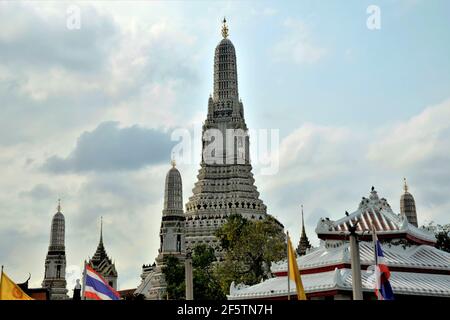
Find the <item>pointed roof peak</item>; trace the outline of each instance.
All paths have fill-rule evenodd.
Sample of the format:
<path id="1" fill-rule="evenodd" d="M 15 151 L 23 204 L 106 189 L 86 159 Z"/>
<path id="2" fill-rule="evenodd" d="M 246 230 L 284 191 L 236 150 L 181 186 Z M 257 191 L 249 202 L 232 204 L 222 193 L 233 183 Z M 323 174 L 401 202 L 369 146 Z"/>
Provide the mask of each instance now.
<path id="1" fill-rule="evenodd" d="M 61 200 L 59 197 L 58 201 L 57 212 L 60 213 L 61 213 Z"/>
<path id="2" fill-rule="evenodd" d="M 108 259 L 108 258 L 103 242 L 103 218 L 101 215 L 100 233 L 100 237 L 98 245 L 93 257 L 90 260 L 91 262 L 98 263 L 106 258 Z"/>
<path id="3" fill-rule="evenodd" d="M 305 228 L 304 218 L 303 203 L 301 206 L 302 225 L 302 231 L 301 236 L 302 238 L 305 237 L 307 238 Z"/>
<path id="4" fill-rule="evenodd" d="M 302 225 L 302 229 L 300 238 L 298 246 L 296 250 L 299 255 L 304 255 L 309 248 L 311 248 L 311 245 L 308 238 L 306 234 L 304 219 L 304 216 L 303 205 L 301 205 Z"/>
<path id="5" fill-rule="evenodd" d="M 406 178 L 405 177 L 403 178 L 404 182 L 404 192 L 407 193 L 408 191 L 408 187 Z"/>
<path id="6" fill-rule="evenodd" d="M 371 187 L 371 192 L 369 198 L 371 200 L 378 200 L 379 198 L 374 186 Z"/>
<path id="7" fill-rule="evenodd" d="M 108 255 L 105 249 L 103 242 L 103 218 L 101 215 L 100 220 L 101 224 L 100 225 L 100 240 L 96 250 L 93 256 L 88 260 L 90 265 L 97 271 L 104 275 L 113 275 L 117 277 L 117 272 L 114 263 Z"/>

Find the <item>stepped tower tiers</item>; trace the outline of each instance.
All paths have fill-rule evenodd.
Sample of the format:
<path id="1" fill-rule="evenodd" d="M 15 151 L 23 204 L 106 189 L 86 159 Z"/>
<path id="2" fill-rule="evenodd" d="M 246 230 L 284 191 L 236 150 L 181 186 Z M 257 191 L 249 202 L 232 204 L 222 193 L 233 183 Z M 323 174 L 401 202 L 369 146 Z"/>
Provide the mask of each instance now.
<path id="1" fill-rule="evenodd" d="M 41 286 L 48 289 L 50 293 L 50 300 L 61 300 L 68 299 L 65 276 L 66 268 L 65 243 L 65 221 L 64 216 L 61 212 L 61 207 L 60 200 L 58 200 L 57 212 L 53 217 L 51 226 L 50 241 L 47 255 L 45 261 L 45 268 L 44 279 Z"/>
<path id="2" fill-rule="evenodd" d="M 156 262 L 152 265 L 143 265 L 143 271 L 141 276 L 142 282 L 135 292 L 135 294 L 143 294 L 146 299 L 158 300 L 167 298 L 166 289 L 167 285 L 162 270 L 166 257 L 173 256 L 177 258 L 181 261 L 185 261 L 186 251 L 185 228 L 185 218 L 183 210 L 182 181 L 180 173 L 176 167 L 175 161 L 172 161 L 172 167 L 168 172 L 166 176 L 165 182 L 164 205 L 162 213 L 162 218 L 160 230 L 160 245 Z"/>
<path id="3" fill-rule="evenodd" d="M 300 240 L 297 248 L 296 251 L 299 256 L 305 255 L 307 252 L 311 247 L 311 245 L 308 238 L 306 234 L 304 221 L 303 206 L 302 204 L 301 208 L 302 222 L 302 230 Z"/>
<path id="4" fill-rule="evenodd" d="M 224 18 L 222 30 L 223 38 L 215 48 L 214 65 L 214 86 L 213 95 L 209 97 L 207 117 L 202 129 L 203 133 L 202 144 L 202 158 L 199 171 L 192 195 L 186 205 L 186 234 L 187 248 L 192 249 L 196 244 L 205 243 L 215 248 L 217 254 L 221 251 L 214 233 L 229 214 L 240 214 L 249 219 L 263 219 L 266 215 L 266 207 L 260 197 L 255 185 L 249 155 L 249 140 L 242 102 L 239 98 L 238 87 L 236 53 L 233 43 L 228 39 L 228 28 Z"/>
<path id="5" fill-rule="evenodd" d="M 418 225 L 416 209 L 414 197 L 408 192 L 408 186 L 406 182 L 406 178 L 404 178 L 404 193 L 401 197 L 400 202 L 400 211 L 402 215 L 403 215 L 407 218 L 408 222 L 417 227 L 418 227 Z"/>
<path id="6" fill-rule="evenodd" d="M 100 238 L 99 243 L 97 247 L 96 251 L 93 257 L 88 262 L 91 267 L 97 272 L 99 272 L 112 288 L 117 289 L 117 282 L 118 274 L 116 270 L 115 265 L 109 257 L 106 252 L 103 242 L 102 221 L 101 217 Z"/>
<path id="7" fill-rule="evenodd" d="M 185 257 L 185 219 L 183 209 L 182 182 L 180 173 L 176 167 L 174 159 L 172 162 L 172 168 L 167 172 L 165 183 L 164 208 L 162 212 L 162 219 L 160 231 L 160 245 L 159 254 L 156 260 L 156 264 L 162 264 L 165 256 L 171 255 L 183 260 Z"/>

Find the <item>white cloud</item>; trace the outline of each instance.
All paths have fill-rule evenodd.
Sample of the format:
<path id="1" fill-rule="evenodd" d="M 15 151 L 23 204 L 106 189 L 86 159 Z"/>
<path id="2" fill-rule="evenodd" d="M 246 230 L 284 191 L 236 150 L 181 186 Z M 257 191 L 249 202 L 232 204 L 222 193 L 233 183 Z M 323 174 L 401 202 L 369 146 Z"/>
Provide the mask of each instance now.
<path id="1" fill-rule="evenodd" d="M 405 122 L 399 123 L 395 126 L 383 129 L 369 150 L 368 159 L 382 163 L 386 166 L 398 169 L 401 168 L 410 168 L 423 162 L 444 157 L 450 160 L 449 149 L 450 151 L 450 141 L 448 138 L 450 135 L 450 99 L 437 105 L 427 107 L 424 111 Z"/>
<path id="2" fill-rule="evenodd" d="M 435 106 L 428 107 L 419 114 L 393 127 L 385 128 L 378 132 L 369 132 L 343 127 L 322 126 L 313 124 L 305 124 L 285 137 L 280 144 L 280 171 L 274 176 L 254 176 L 263 200 L 268 206 L 268 211 L 278 217 L 292 233 L 294 238 L 299 237 L 300 223 L 300 204 L 304 204 L 308 234 L 317 245 L 318 241 L 313 233 L 319 217 L 327 216 L 333 219 L 341 218 L 346 210 L 350 212 L 356 209 L 360 198 L 369 194 L 370 187 L 374 185 L 381 196 L 386 198 L 395 211 L 399 212 L 399 202 L 402 191 L 402 180 L 404 176 L 408 178 L 410 189 L 416 200 L 416 205 L 420 224 L 433 220 L 440 223 L 449 223 L 447 213 L 450 209 L 450 187 L 448 183 L 450 176 L 450 99 Z"/>
<path id="3" fill-rule="evenodd" d="M 309 27 L 302 21 L 289 18 L 284 21 L 283 25 L 286 29 L 286 35 L 276 44 L 272 50 L 272 54 L 276 62 L 277 61 L 283 61 L 292 62 L 296 64 L 313 64 L 317 62 L 325 56 L 327 52 L 327 50 L 316 43 L 312 35 Z"/>
<path id="4" fill-rule="evenodd" d="M 105 216 L 105 247 L 116 262 L 121 289 L 138 285 L 142 263 L 153 263 L 158 247 L 158 232 L 161 215 L 165 173 L 170 165 L 152 166 L 126 173 L 112 172 L 102 176 L 99 172 L 93 173 L 54 175 L 39 171 L 39 166 L 52 155 L 66 155 L 76 148 L 76 139 L 83 131 L 93 131 L 102 122 L 116 120 L 129 127 L 137 125 L 152 128 L 190 123 L 191 119 L 187 117 L 186 98 L 197 82 L 194 60 L 198 59 L 196 37 L 183 30 L 182 26 L 169 22 L 169 16 L 155 10 L 149 19 L 122 19 L 114 12 L 103 10 L 101 3 L 93 5 L 82 2 L 82 29 L 70 33 L 65 27 L 66 5 L 58 3 L 1 3 L 0 14 L 0 57 L 0 99 L 2 103 L 0 122 L 0 169 L 2 173 L 0 200 L 0 239 L 9 239 L 8 243 L 0 241 L 0 259 L 14 279 L 20 279 L 32 272 L 31 286 L 39 287 L 42 280 L 44 259 L 48 245 L 51 218 L 55 211 L 56 199 L 61 197 L 66 218 L 66 236 L 67 262 L 69 266 L 81 266 L 83 260 L 94 253 L 98 240 L 98 219 L 101 214 Z M 13 32 L 7 32 L 10 25 Z"/>
<path id="5" fill-rule="evenodd" d="M 8 4 L 0 14 L 2 24 L 15 25 L 16 18 L 21 32 L 8 33 L 8 37 L 0 35 L 0 95 L 5 116 L 0 118 L 0 144 L 36 141 L 43 143 L 46 139 L 53 139 L 55 131 L 73 136 L 73 130 L 87 130 L 106 120 L 115 120 L 130 126 L 138 123 L 151 127 L 157 127 L 164 123 L 172 127 L 189 121 L 185 102 L 189 92 L 197 86 L 198 80 L 195 62 L 199 60 L 197 38 L 177 24 L 170 23 L 168 16 L 152 14 L 151 19 L 117 19 L 117 16 L 100 5 L 80 4 L 83 22 L 80 30 L 69 30 L 65 27 L 66 5 L 23 3 Z"/>
<path id="6" fill-rule="evenodd" d="M 268 17 L 276 15 L 279 12 L 275 9 L 270 7 L 266 7 L 258 9 L 256 8 L 251 8 L 251 14 L 255 16 L 259 16 Z"/>

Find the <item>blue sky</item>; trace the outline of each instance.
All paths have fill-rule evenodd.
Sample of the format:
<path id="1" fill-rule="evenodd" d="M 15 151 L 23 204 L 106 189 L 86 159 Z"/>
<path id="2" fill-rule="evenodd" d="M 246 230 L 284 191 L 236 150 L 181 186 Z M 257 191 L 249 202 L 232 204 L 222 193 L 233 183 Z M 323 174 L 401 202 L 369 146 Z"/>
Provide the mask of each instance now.
<path id="1" fill-rule="evenodd" d="M 257 164 L 254 169 L 256 184 L 269 213 L 275 215 L 298 242 L 300 227 L 300 204 L 304 205 L 307 231 L 314 245 L 318 244 L 314 229 L 320 217 L 341 218 L 345 210 L 354 211 L 362 196 L 368 196 L 372 184 L 398 213 L 403 177 L 407 177 L 417 205 L 420 225 L 429 221 L 448 223 L 450 184 L 450 55 L 448 1 L 141 1 L 136 2 L 104 1 L 94 2 L 0 1 L 0 219 L 0 261 L 17 281 L 32 272 L 32 285 L 39 286 L 42 278 L 51 220 L 60 196 L 67 225 L 66 241 L 68 265 L 74 270 L 93 254 L 97 245 L 100 215 L 104 216 L 104 239 L 107 252 L 116 260 L 121 289 L 137 286 L 142 263 L 152 263 L 157 253 L 165 172 L 170 168 L 171 132 L 174 128 L 199 129 L 206 116 L 208 95 L 212 92 L 212 72 L 214 48 L 220 40 L 221 18 L 227 17 L 231 39 L 236 47 L 240 95 L 249 128 L 280 129 L 280 166 L 277 174 L 265 177 Z M 179 164 L 183 179 L 184 202 L 190 197 L 199 163 Z M 67 7 L 76 4 L 81 12 L 81 29 L 72 31 L 66 28 Z M 368 5 L 378 5 L 381 11 L 381 30 L 369 30 L 366 25 Z M 70 290 L 76 276 L 75 271 L 69 285 Z"/>

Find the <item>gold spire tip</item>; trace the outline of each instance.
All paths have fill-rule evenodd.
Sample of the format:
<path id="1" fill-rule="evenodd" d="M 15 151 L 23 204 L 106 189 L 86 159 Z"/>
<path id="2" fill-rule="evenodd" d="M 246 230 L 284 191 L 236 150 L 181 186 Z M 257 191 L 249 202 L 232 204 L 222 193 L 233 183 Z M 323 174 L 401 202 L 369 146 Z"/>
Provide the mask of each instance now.
<path id="1" fill-rule="evenodd" d="M 58 199 L 58 201 L 57 212 L 61 212 L 61 199 Z"/>
<path id="2" fill-rule="evenodd" d="M 171 161 L 172 162 L 170 162 L 173 168 L 175 168 L 176 164 L 175 159 L 175 154 L 176 153 L 172 152 Z"/>
<path id="3" fill-rule="evenodd" d="M 227 38 L 229 34 L 228 30 L 229 32 L 229 30 L 226 23 L 226 18 L 224 17 L 223 21 L 222 30 L 222 34 L 223 38 Z"/>
<path id="4" fill-rule="evenodd" d="M 404 182 L 404 191 L 407 192 L 408 192 L 408 187 L 407 182 L 405 177 L 403 178 Z"/>

